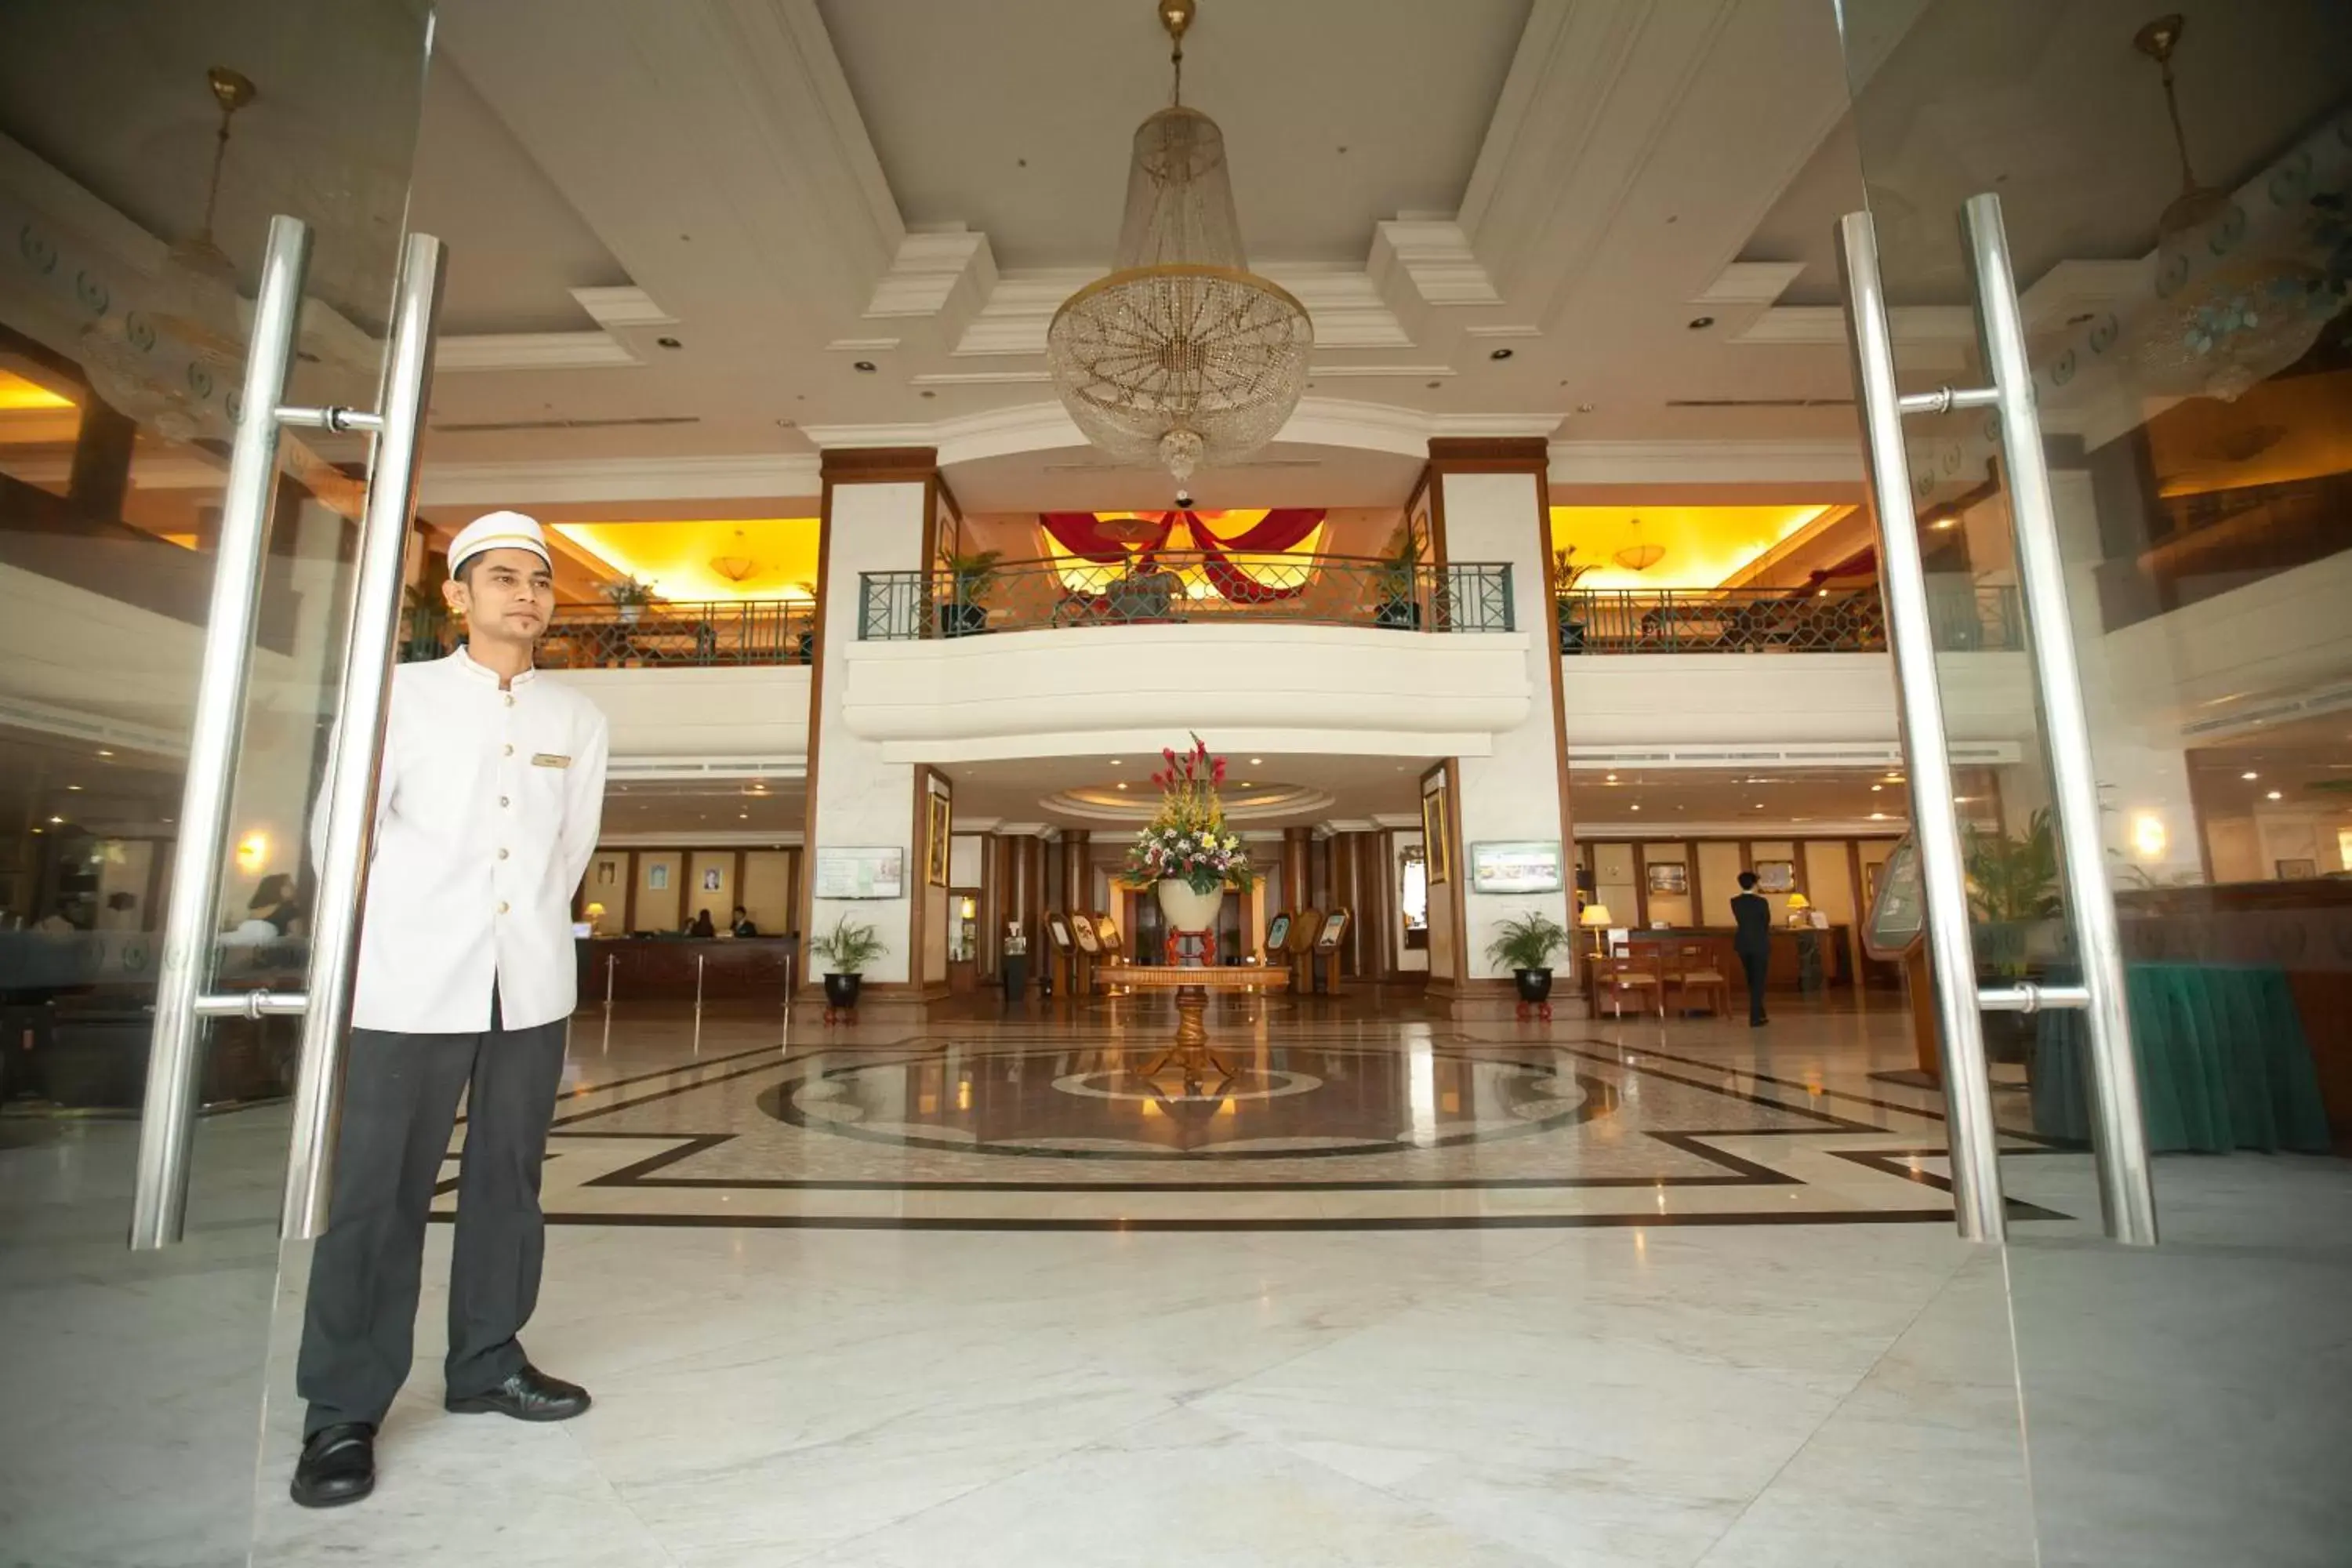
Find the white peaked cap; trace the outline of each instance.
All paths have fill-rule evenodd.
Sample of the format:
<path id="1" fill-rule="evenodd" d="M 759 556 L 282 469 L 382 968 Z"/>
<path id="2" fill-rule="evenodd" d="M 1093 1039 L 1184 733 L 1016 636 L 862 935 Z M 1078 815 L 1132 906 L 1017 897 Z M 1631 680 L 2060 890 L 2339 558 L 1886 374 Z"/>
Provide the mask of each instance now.
<path id="1" fill-rule="evenodd" d="M 448 554 L 452 577 L 458 575 L 467 561 L 487 551 L 498 549 L 519 549 L 533 552 L 552 568 L 551 557 L 541 524 L 533 518 L 514 510 L 500 510 L 485 514 L 467 525 L 453 541 Z"/>

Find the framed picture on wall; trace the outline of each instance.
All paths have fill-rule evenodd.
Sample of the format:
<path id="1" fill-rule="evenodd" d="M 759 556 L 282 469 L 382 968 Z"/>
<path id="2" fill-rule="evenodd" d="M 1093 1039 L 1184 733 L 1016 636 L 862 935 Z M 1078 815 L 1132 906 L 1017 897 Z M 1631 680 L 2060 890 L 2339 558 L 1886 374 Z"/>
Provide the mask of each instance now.
<path id="1" fill-rule="evenodd" d="M 646 885 L 651 891 L 666 891 L 669 886 L 669 867 L 666 864 L 657 862 L 648 867 Z"/>
<path id="2" fill-rule="evenodd" d="M 1796 887 L 1794 862 L 1790 860 L 1756 860 L 1752 868 L 1758 879 L 1758 891 L 1768 894 L 1791 892 Z"/>
<path id="3" fill-rule="evenodd" d="M 1479 892 L 1509 894 L 1559 891 L 1563 884 L 1561 846 L 1557 841 L 1519 841 L 1470 845 L 1466 852 L 1472 889 Z"/>
<path id="4" fill-rule="evenodd" d="M 717 868 L 706 868 L 702 874 L 702 888 L 704 891 L 716 893 L 721 890 L 723 873 Z"/>
<path id="5" fill-rule="evenodd" d="M 609 858 L 598 860 L 596 868 L 596 880 L 599 887 L 610 887 L 615 883 L 617 872 L 617 862 Z"/>
<path id="6" fill-rule="evenodd" d="M 1688 893 L 1688 869 L 1686 862 L 1648 862 L 1647 867 L 1648 890 L 1653 894 L 1681 896 Z"/>
<path id="7" fill-rule="evenodd" d="M 1864 908 L 1867 910 L 1875 904 L 1880 879 L 1885 861 L 1870 861 L 1863 864 Z"/>
<path id="8" fill-rule="evenodd" d="M 1423 799 L 1423 842 L 1427 884 L 1433 886 L 1449 882 L 1452 869 L 1448 852 L 1450 815 L 1446 781 L 1442 773 L 1425 790 Z"/>
<path id="9" fill-rule="evenodd" d="M 2275 863 L 2277 879 L 2287 880 L 2312 879 L 2317 876 L 2315 858 L 2299 858 L 2278 859 Z"/>
<path id="10" fill-rule="evenodd" d="M 926 879 L 930 886 L 948 887 L 950 878 L 950 855 L 952 837 L 952 814 L 950 797 L 934 790 L 929 796 L 929 810 Z"/>

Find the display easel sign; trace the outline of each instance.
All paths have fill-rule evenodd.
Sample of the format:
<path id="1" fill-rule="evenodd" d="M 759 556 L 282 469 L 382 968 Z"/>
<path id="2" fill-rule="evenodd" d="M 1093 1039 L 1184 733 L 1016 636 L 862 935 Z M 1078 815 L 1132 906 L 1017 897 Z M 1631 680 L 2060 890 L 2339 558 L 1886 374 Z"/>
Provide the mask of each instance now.
<path id="1" fill-rule="evenodd" d="M 1063 916 L 1058 913 L 1050 913 L 1045 919 L 1050 938 L 1056 948 L 1066 952 L 1075 945 L 1073 934 Z"/>
<path id="2" fill-rule="evenodd" d="M 905 875 L 906 850 L 896 847 L 820 848 L 815 851 L 813 879 L 813 896 L 819 900 L 898 900 L 906 896 Z"/>
<path id="3" fill-rule="evenodd" d="M 1907 835 L 1895 845 L 1879 876 L 1863 933 L 1864 947 L 1871 957 L 1884 961 L 1903 959 L 1920 944 L 1924 930 L 1924 889 L 1915 838 Z"/>
<path id="4" fill-rule="evenodd" d="M 1340 945 L 1352 917 L 1350 910 L 1342 908 L 1332 910 L 1328 916 L 1315 943 L 1315 950 L 1319 952 L 1337 951 Z"/>

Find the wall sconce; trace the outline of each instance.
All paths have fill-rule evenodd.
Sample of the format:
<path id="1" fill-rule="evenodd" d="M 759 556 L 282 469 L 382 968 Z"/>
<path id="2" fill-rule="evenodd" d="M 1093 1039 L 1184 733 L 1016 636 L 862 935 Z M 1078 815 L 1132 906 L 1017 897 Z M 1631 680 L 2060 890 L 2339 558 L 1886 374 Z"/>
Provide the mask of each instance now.
<path id="1" fill-rule="evenodd" d="M 2131 824 L 2131 837 L 2136 853 L 2144 860 L 2158 860 L 2164 855 L 2168 844 L 2168 832 L 2162 816 L 2151 811 L 2134 814 Z"/>
<path id="2" fill-rule="evenodd" d="M 960 900 L 960 914 L 961 919 L 968 921 L 976 919 L 977 910 L 976 900 L 968 896 Z"/>
<path id="3" fill-rule="evenodd" d="M 270 840 L 265 833 L 257 830 L 243 837 L 236 847 L 234 858 L 238 869 L 249 875 L 258 874 L 268 862 L 270 851 Z"/>

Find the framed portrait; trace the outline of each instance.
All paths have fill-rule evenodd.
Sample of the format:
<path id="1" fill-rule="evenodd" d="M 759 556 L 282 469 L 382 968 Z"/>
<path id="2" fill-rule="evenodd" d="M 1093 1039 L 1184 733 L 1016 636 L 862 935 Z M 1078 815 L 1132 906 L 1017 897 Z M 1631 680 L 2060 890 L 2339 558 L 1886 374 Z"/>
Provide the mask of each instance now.
<path id="1" fill-rule="evenodd" d="M 1082 912 L 1072 914 L 1069 918 L 1070 928 L 1079 950 L 1090 954 L 1101 952 L 1099 936 L 1089 916 Z"/>
<path id="2" fill-rule="evenodd" d="M 1752 868 L 1758 879 L 1758 891 L 1768 894 L 1791 892 L 1795 888 L 1795 865 L 1791 860 L 1757 860 Z"/>
<path id="3" fill-rule="evenodd" d="M 2314 879 L 2317 877 L 2316 862 L 2313 858 L 2280 858 L 2275 863 L 2277 879 L 2283 880 Z"/>
<path id="4" fill-rule="evenodd" d="M 952 810 L 950 797 L 935 790 L 929 794 L 926 852 L 926 879 L 929 885 L 945 888 L 950 882 L 952 832 Z"/>
<path id="5" fill-rule="evenodd" d="M 1061 914 L 1051 913 L 1046 916 L 1047 928 L 1051 939 L 1057 948 L 1066 951 L 1074 946 L 1074 939 L 1069 926 Z"/>
<path id="6" fill-rule="evenodd" d="M 1283 911 L 1274 916 L 1267 927 L 1264 949 L 1270 954 L 1286 951 L 1294 918 L 1288 911 Z"/>
<path id="7" fill-rule="evenodd" d="M 614 859 L 603 858 L 596 863 L 596 882 L 599 887 L 610 887 L 615 884 L 618 866 Z"/>
<path id="8" fill-rule="evenodd" d="M 1426 882 L 1433 887 L 1450 881 L 1452 870 L 1448 847 L 1450 817 L 1447 784 L 1442 773 L 1433 784 L 1425 788 L 1422 804 Z"/>
<path id="9" fill-rule="evenodd" d="M 669 884 L 669 868 L 667 864 L 657 862 L 648 867 L 646 885 L 650 890 L 658 891 L 667 890 Z"/>
<path id="10" fill-rule="evenodd" d="M 702 889 L 707 892 L 719 892 L 722 887 L 722 873 L 718 868 L 706 868 L 702 874 Z"/>
<path id="11" fill-rule="evenodd" d="M 1653 894 L 1685 895 L 1688 892 L 1688 868 L 1685 862 L 1649 862 L 1647 866 L 1648 890 Z"/>
<path id="12" fill-rule="evenodd" d="M 1351 910 L 1338 908 L 1328 913 L 1315 943 L 1316 951 L 1326 952 L 1336 950 L 1341 943 L 1351 920 Z"/>

